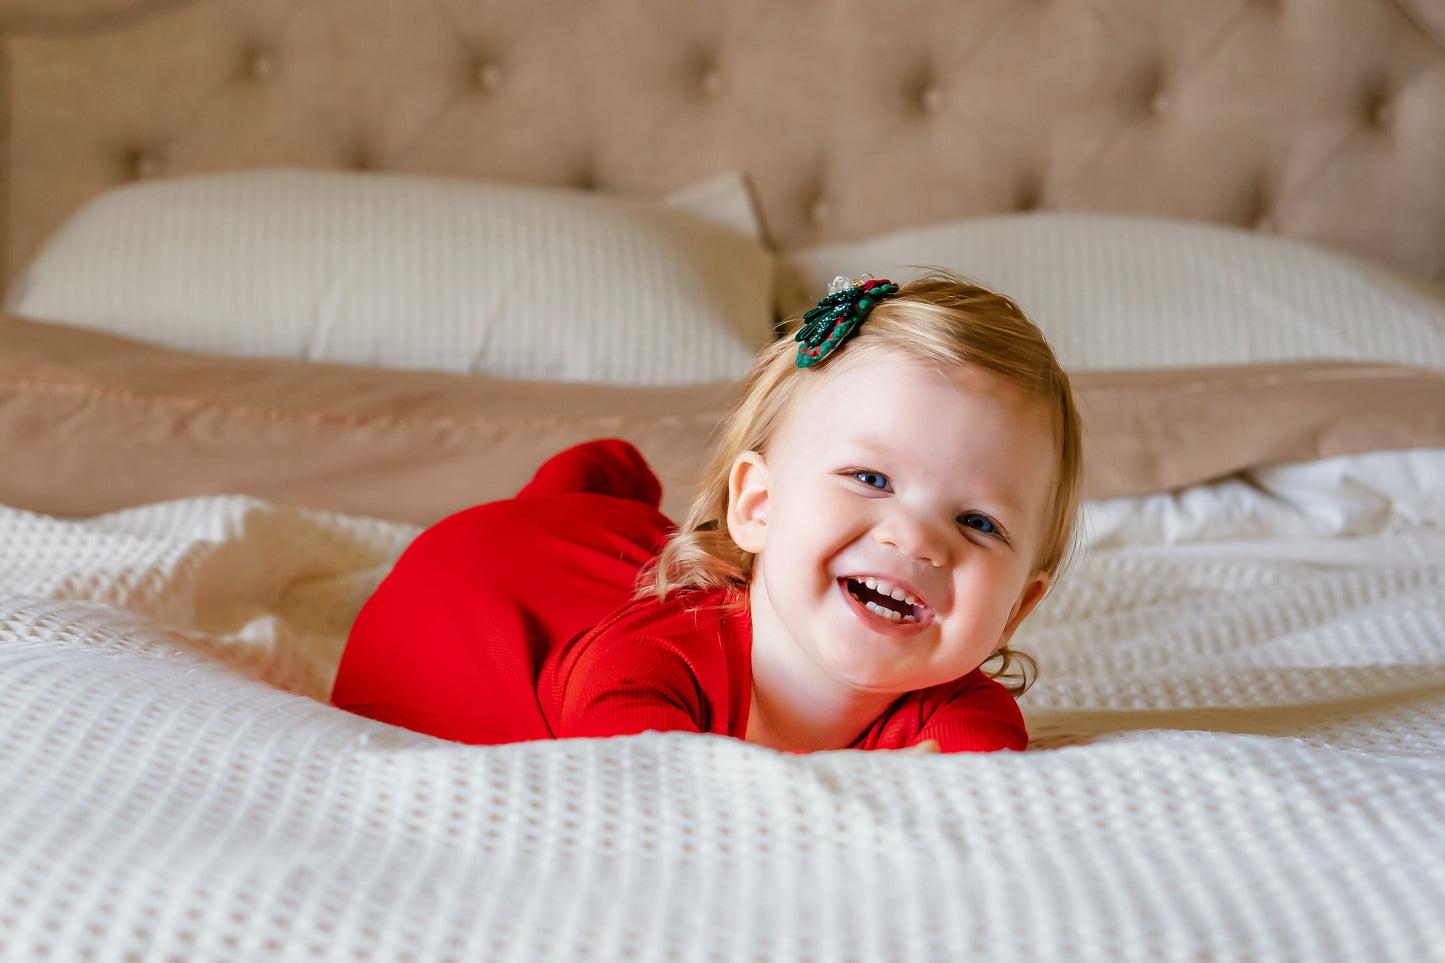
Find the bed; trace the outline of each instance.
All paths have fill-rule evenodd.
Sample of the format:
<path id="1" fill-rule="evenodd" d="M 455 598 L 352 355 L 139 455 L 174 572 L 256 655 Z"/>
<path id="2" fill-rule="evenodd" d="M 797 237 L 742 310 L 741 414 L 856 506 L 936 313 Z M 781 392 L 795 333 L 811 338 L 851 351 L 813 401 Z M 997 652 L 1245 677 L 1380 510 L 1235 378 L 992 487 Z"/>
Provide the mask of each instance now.
<path id="1" fill-rule="evenodd" d="M 3 265 L 8 309 L 0 333 L 0 960 L 1445 960 L 1445 262 L 1445 5 L 1436 0 L 1149 0 L 667 3 L 662 0 L 6 0 L 3 4 Z M 664 480 L 664 511 L 677 518 L 750 353 L 837 273 L 903 276 L 927 264 L 956 269 L 1017 297 L 1072 369 L 1086 428 L 1086 507 L 1077 557 L 1014 643 L 1040 661 L 1040 681 L 1023 696 L 1028 752 L 927 757 L 851 752 L 788 756 L 719 737 L 677 733 L 473 748 L 335 710 L 327 698 L 351 618 L 419 528 L 466 506 L 513 493 L 547 454 L 592 436 L 633 440 Z"/>

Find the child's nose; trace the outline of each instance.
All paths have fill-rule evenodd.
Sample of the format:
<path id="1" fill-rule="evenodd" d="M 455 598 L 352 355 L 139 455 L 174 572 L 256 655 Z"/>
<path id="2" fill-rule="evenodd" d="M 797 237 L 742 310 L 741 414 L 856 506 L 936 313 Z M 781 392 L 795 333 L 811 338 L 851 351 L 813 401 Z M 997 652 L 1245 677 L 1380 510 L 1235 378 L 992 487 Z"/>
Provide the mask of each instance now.
<path id="1" fill-rule="evenodd" d="M 900 510 L 892 513 L 880 522 L 875 531 L 875 536 L 881 543 L 892 547 L 909 558 L 937 567 L 945 567 L 948 563 L 948 545 L 944 533 L 934 523 L 913 513 Z"/>

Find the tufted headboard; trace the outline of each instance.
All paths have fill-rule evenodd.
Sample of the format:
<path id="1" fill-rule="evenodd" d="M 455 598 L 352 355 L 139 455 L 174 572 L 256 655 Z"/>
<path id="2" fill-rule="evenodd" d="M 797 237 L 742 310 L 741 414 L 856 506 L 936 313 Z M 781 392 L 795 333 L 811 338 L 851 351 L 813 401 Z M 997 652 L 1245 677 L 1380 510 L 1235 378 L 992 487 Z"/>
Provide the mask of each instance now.
<path id="1" fill-rule="evenodd" d="M 750 176 L 771 241 L 783 247 L 847 239 L 965 215 L 1034 208 L 1156 213 L 1257 227 L 1374 257 L 1419 274 L 1445 279 L 1445 0 L 411 0 L 0 0 L 3 58 L 3 267 L 12 279 L 56 225 L 90 196 L 126 180 L 264 164 L 425 172 L 655 194 L 732 169 Z"/>

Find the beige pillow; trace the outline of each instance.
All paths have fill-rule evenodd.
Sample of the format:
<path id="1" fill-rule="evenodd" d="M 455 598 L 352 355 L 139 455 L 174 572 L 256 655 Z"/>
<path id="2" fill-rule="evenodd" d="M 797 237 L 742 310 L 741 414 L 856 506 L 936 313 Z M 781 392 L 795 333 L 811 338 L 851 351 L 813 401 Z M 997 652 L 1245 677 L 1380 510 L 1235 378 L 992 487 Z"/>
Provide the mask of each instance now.
<path id="1" fill-rule="evenodd" d="M 716 428 L 739 392 L 737 383 L 645 388 L 564 385 L 276 360 L 237 359 L 171 350 L 80 329 L 7 317 L 0 332 L 0 503 L 58 515 L 86 515 L 159 500 L 219 493 L 243 493 L 289 504 L 426 524 L 473 504 L 513 495 L 546 457 L 572 444 L 595 437 L 622 437 L 637 445 L 664 483 L 664 513 L 681 521 L 706 461 Z M 1313 363 L 1172 371 L 1082 372 L 1073 381 L 1085 423 L 1086 496 L 1104 497 L 1170 490 L 1251 467 L 1374 450 L 1445 445 L 1445 372 L 1391 365 Z"/>
<path id="2" fill-rule="evenodd" d="M 25 317 L 68 323 L 178 348 L 245 357 L 287 358 L 561 381 L 621 384 L 679 384 L 740 377 L 773 330 L 773 258 L 759 240 L 747 185 L 735 174 L 684 190 L 662 203 L 574 190 L 483 183 L 427 176 L 306 170 L 260 169 L 129 184 L 92 199 L 56 232 L 21 279 L 11 309 Z"/>

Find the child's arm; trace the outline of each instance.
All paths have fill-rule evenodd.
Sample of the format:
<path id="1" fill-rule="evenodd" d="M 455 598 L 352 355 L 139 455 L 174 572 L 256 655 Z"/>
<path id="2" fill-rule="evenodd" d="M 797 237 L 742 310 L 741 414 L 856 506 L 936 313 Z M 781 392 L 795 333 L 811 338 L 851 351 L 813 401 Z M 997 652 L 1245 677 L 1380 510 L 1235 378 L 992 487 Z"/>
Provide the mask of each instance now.
<path id="1" fill-rule="evenodd" d="M 958 752 L 983 752 L 1003 749 L 1022 750 L 1027 746 L 1027 731 L 1015 698 L 998 682 L 977 670 L 952 682 L 913 692 L 902 699 L 866 733 L 858 749 Z"/>
<path id="2" fill-rule="evenodd" d="M 1005 749 L 1020 751 L 1026 748 L 1028 738 L 1022 714 L 1013 695 L 1000 684 L 976 671 L 959 682 L 965 683 L 926 718 L 910 745 L 925 740 L 935 740 L 941 752 L 984 752 Z"/>
<path id="3" fill-rule="evenodd" d="M 537 693 L 556 738 L 597 737 L 637 734 L 648 730 L 708 732 L 706 700 L 693 669 L 679 653 L 664 644 L 652 644 L 634 637 L 616 641 L 625 644 L 598 644 L 582 646 L 565 658 L 555 673 L 544 671 Z"/>

